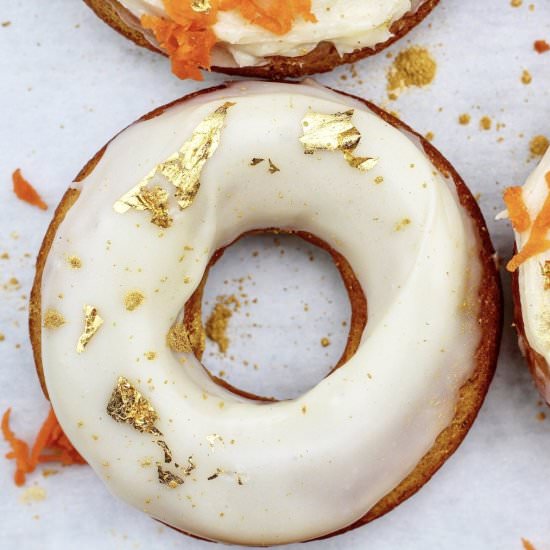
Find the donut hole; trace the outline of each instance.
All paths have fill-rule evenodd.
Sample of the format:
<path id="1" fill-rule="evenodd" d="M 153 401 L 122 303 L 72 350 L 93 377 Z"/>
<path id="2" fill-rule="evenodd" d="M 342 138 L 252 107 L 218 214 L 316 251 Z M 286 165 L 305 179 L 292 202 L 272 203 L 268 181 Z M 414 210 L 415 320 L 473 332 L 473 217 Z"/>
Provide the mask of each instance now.
<path id="1" fill-rule="evenodd" d="M 207 336 L 201 360 L 203 365 L 220 383 L 250 394 L 281 400 L 295 398 L 315 386 L 335 368 L 354 354 L 366 321 L 366 303 L 362 292 L 349 266 L 342 257 L 310 242 L 314 236 L 300 236 L 281 233 L 262 233 L 243 236 L 225 249 L 208 271 L 202 297 L 202 321 Z M 353 285 L 354 293 L 348 292 Z"/>

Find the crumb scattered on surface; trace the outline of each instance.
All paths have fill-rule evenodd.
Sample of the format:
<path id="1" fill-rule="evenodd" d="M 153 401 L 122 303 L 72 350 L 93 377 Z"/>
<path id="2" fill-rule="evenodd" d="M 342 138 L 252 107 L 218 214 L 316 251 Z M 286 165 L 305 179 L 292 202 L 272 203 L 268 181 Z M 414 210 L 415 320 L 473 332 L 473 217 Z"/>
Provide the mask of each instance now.
<path id="1" fill-rule="evenodd" d="M 530 153 L 535 157 L 544 155 L 548 149 L 550 144 L 549 140 L 546 136 L 542 135 L 535 135 L 531 140 L 529 146 Z"/>
<path id="2" fill-rule="evenodd" d="M 205 328 L 206 336 L 211 340 L 217 344 L 220 352 L 225 353 L 229 347 L 230 341 L 226 334 L 229 322 L 233 312 L 238 310 L 240 306 L 240 301 L 233 295 L 228 296 L 219 296 L 215 305 L 206 323 Z M 234 306 L 232 310 L 229 306 Z"/>
<path id="3" fill-rule="evenodd" d="M 467 125 L 469 124 L 471 120 L 471 116 L 469 114 L 465 113 L 459 115 L 458 120 L 460 125 Z"/>
<path id="4" fill-rule="evenodd" d="M 5 335 L 2 333 L 0 333 L 0 342 L 4 341 L 5 339 Z"/>
<path id="5" fill-rule="evenodd" d="M 56 469 L 44 469 L 42 472 L 42 476 L 44 477 L 48 477 L 53 476 L 58 474 L 60 472 Z"/>
<path id="6" fill-rule="evenodd" d="M 540 54 L 545 52 L 550 51 L 550 44 L 549 44 L 544 40 L 536 40 L 533 46 L 535 51 Z"/>
<path id="7" fill-rule="evenodd" d="M 4 21 L 1 23 L 2 27 L 9 27 L 11 25 L 11 21 L 7 20 L 9 21 Z"/>
<path id="8" fill-rule="evenodd" d="M 82 266 L 82 262 L 81 260 L 78 256 L 72 255 L 67 258 L 68 265 L 69 264 L 72 269 L 80 269 Z"/>
<path id="9" fill-rule="evenodd" d="M 329 338 L 325 337 L 324 337 L 320 340 L 322 347 L 327 347 L 329 346 L 331 342 L 330 342 Z"/>
<path id="10" fill-rule="evenodd" d="M 54 309 L 50 308 L 51 309 L 46 310 L 43 321 L 43 326 L 48 329 L 56 329 L 60 327 L 65 324 L 65 319 L 62 314 L 58 311 Z"/>
<path id="11" fill-rule="evenodd" d="M 532 81 L 532 77 L 529 71 L 527 70 L 523 70 L 521 78 L 521 82 L 526 85 L 530 84 Z"/>
<path id="12" fill-rule="evenodd" d="M 487 131 L 491 129 L 492 125 L 492 120 L 491 118 L 487 116 L 483 116 L 480 120 L 480 128 L 483 130 Z"/>
<path id="13" fill-rule="evenodd" d="M 435 136 L 433 132 L 430 131 L 426 133 L 425 138 L 426 140 L 432 142 Z"/>
<path id="14" fill-rule="evenodd" d="M 544 421 L 546 418 L 546 413 L 541 411 L 542 412 L 537 413 L 536 418 L 540 421 Z"/>
<path id="15" fill-rule="evenodd" d="M 387 88 L 389 99 L 397 99 L 398 92 L 410 87 L 423 87 L 428 85 L 434 80 L 437 68 L 437 64 L 427 49 L 417 46 L 412 46 L 398 54 L 390 67 L 387 74 Z"/>
<path id="16" fill-rule="evenodd" d="M 402 230 L 409 225 L 410 225 L 411 221 L 409 218 L 403 218 L 403 219 L 396 223 L 394 227 L 395 232 L 396 231 L 400 231 Z"/>
<path id="17" fill-rule="evenodd" d="M 511 0 L 510 3 L 511 6 L 514 7 L 520 7 L 522 5 L 523 1 L 524 0 Z"/>
<path id="18" fill-rule="evenodd" d="M 31 486 L 23 491 L 20 497 L 20 501 L 25 504 L 30 504 L 28 503 L 42 501 L 46 499 L 46 491 L 42 487 L 36 486 Z"/>
<path id="19" fill-rule="evenodd" d="M 148 351 L 144 353 L 144 355 L 146 358 L 146 359 L 151 361 L 155 359 L 156 357 L 156 352 L 152 351 Z"/>
<path id="20" fill-rule="evenodd" d="M 125 308 L 129 311 L 133 311 L 142 304 L 145 298 L 144 294 L 140 291 L 131 291 L 125 294 L 124 300 Z"/>

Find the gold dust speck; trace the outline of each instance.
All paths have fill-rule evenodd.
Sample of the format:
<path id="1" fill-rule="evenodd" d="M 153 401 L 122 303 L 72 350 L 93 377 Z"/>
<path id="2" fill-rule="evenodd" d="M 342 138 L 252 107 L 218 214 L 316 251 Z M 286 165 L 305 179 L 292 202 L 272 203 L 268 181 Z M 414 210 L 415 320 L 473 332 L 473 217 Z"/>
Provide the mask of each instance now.
<path id="1" fill-rule="evenodd" d="M 326 114 L 309 111 L 301 121 L 303 134 L 300 138 L 305 154 L 312 154 L 317 150 L 333 151 L 338 150 L 342 152 L 346 161 L 352 167 L 365 172 L 372 169 L 378 162 L 377 158 L 355 156 L 354 152 L 360 142 L 361 134 L 352 122 L 353 110 L 331 114 Z"/>
<path id="2" fill-rule="evenodd" d="M 133 311 L 137 308 L 144 302 L 145 296 L 142 291 L 137 290 L 133 290 L 135 291 L 130 291 L 125 294 L 124 299 L 124 304 L 127 311 Z"/>
<path id="3" fill-rule="evenodd" d="M 401 231 L 411 224 L 411 220 L 408 218 L 403 218 L 403 219 L 396 223 L 394 227 L 394 230 L 397 231 Z"/>
<path id="4" fill-rule="evenodd" d="M 79 338 L 76 349 L 78 354 L 84 352 L 85 348 L 104 322 L 104 320 L 99 315 L 96 307 L 89 305 L 85 305 L 84 307 L 85 323 L 84 330 Z"/>
<path id="5" fill-rule="evenodd" d="M 140 432 L 151 433 L 156 435 L 160 435 L 159 430 L 155 427 L 155 423 L 158 419 L 158 414 L 148 401 L 126 378 L 121 376 L 118 380 L 107 405 L 107 412 L 115 421 L 128 424 Z"/>
<path id="6" fill-rule="evenodd" d="M 378 185 L 382 183 L 383 183 L 384 179 L 383 176 L 378 176 L 374 178 L 374 183 Z"/>
<path id="7" fill-rule="evenodd" d="M 51 308 L 46 310 L 43 321 L 44 328 L 51 329 L 55 329 L 59 328 L 64 325 L 66 321 L 62 314 L 58 311 Z"/>
<path id="8" fill-rule="evenodd" d="M 77 256 L 76 255 L 72 255 L 67 258 L 67 262 L 72 269 L 79 269 L 82 267 L 82 263 L 81 259 Z"/>
<path id="9" fill-rule="evenodd" d="M 146 187 L 157 174 L 164 176 L 176 189 L 175 196 L 181 209 L 188 208 L 193 202 L 199 190 L 201 172 L 206 162 L 214 153 L 219 146 L 221 135 L 228 109 L 236 104 L 230 102 L 226 102 L 202 120 L 193 131 L 191 137 L 183 144 L 179 150 L 171 155 L 164 161 L 158 164 L 128 193 L 115 203 L 114 207 L 117 212 L 122 213 L 129 208 L 125 199 L 129 195 L 141 190 Z"/>
<path id="10" fill-rule="evenodd" d="M 329 338 L 325 337 L 323 337 L 320 342 L 321 342 L 322 347 L 326 347 L 330 346 L 330 342 Z"/>
<path id="11" fill-rule="evenodd" d="M 166 340 L 168 347 L 173 351 L 181 353 L 188 353 L 193 351 L 189 334 L 185 326 L 181 323 L 175 323 L 170 329 L 167 335 Z"/>
<path id="12" fill-rule="evenodd" d="M 145 356 L 147 360 L 151 361 L 155 359 L 157 354 L 153 351 L 147 351 L 149 352 L 145 352 L 144 355 Z"/>

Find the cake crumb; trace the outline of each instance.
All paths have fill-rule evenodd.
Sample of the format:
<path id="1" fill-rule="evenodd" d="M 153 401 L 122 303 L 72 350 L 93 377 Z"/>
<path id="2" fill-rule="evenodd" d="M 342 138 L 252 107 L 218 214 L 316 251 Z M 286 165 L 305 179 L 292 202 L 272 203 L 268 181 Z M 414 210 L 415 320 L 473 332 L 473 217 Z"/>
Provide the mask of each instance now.
<path id="1" fill-rule="evenodd" d="M 526 85 L 530 84 L 532 81 L 532 77 L 529 71 L 527 70 L 523 70 L 521 78 L 521 82 Z"/>
<path id="2" fill-rule="evenodd" d="M 425 138 L 426 140 L 430 142 L 433 141 L 433 140 L 435 136 L 433 132 L 430 131 L 426 133 Z"/>
<path id="3" fill-rule="evenodd" d="M 2 333 L 0 333 L 0 342 L 4 341 L 5 339 L 5 335 Z"/>
<path id="4" fill-rule="evenodd" d="M 44 328 L 51 329 L 55 329 L 59 328 L 64 325 L 66 321 L 62 314 L 58 311 L 54 309 L 50 308 L 46 312 L 44 316 L 43 323 Z"/>
<path id="5" fill-rule="evenodd" d="M 536 418 L 540 421 L 544 421 L 546 418 L 546 413 L 541 411 L 542 412 L 537 413 Z"/>
<path id="6" fill-rule="evenodd" d="M 131 291 L 125 294 L 124 300 L 125 308 L 129 311 L 133 311 L 142 304 L 145 298 L 144 294 L 140 291 Z"/>
<path id="7" fill-rule="evenodd" d="M 545 154 L 549 147 L 550 143 L 549 139 L 543 135 L 535 135 L 531 140 L 529 145 L 529 149 L 532 156 L 536 157 L 541 156 Z"/>
<path id="8" fill-rule="evenodd" d="M 480 128 L 483 130 L 487 131 L 491 129 L 492 125 L 492 120 L 491 118 L 487 116 L 483 116 L 480 120 Z"/>
<path id="9" fill-rule="evenodd" d="M 390 99 L 397 99 L 398 92 L 410 87 L 423 87 L 428 85 L 434 80 L 437 68 L 437 64 L 427 49 L 417 46 L 413 46 L 400 52 L 393 62 L 387 73 L 387 91 Z"/>
<path id="10" fill-rule="evenodd" d="M 324 337 L 320 340 L 322 347 L 327 347 L 329 346 L 331 342 L 330 342 L 329 338 L 325 337 Z"/>
<path id="11" fill-rule="evenodd" d="M 42 501 L 46 499 L 46 491 L 42 487 L 36 486 L 32 486 L 23 491 L 20 497 L 20 502 L 26 504 L 30 504 L 31 502 L 35 502 Z"/>
<path id="12" fill-rule="evenodd" d="M 510 3 L 511 6 L 514 7 L 521 7 L 523 3 L 523 0 L 511 0 Z"/>
<path id="13" fill-rule="evenodd" d="M 406 226 L 410 225 L 411 221 L 409 218 L 404 218 L 395 224 L 394 229 L 395 231 L 399 231 L 403 230 Z"/>
<path id="14" fill-rule="evenodd" d="M 459 124 L 463 125 L 467 125 L 469 124 L 471 120 L 471 116 L 467 113 L 462 113 L 464 114 L 459 115 L 458 120 Z"/>
<path id="15" fill-rule="evenodd" d="M 220 352 L 225 354 L 229 346 L 230 341 L 226 334 L 230 318 L 240 307 L 240 301 L 233 295 L 227 296 L 219 296 L 215 305 L 206 323 L 205 328 L 206 335 L 209 339 L 217 344 Z M 234 306 L 232 310 L 229 306 Z"/>
<path id="16" fill-rule="evenodd" d="M 67 258 L 67 261 L 69 265 L 72 269 L 79 269 L 82 267 L 82 263 L 81 259 L 77 256 L 76 255 L 72 255 Z"/>

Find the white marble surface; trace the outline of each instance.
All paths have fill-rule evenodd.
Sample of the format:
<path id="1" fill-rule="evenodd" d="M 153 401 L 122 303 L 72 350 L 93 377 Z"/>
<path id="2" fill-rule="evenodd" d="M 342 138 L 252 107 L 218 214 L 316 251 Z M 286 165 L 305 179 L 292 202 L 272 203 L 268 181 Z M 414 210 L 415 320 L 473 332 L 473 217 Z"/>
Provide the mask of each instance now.
<path id="1" fill-rule="evenodd" d="M 0 260 L 0 285 L 16 276 L 22 288 L 9 291 L 0 286 L 0 331 L 7 337 L 0 344 L 0 412 L 12 405 L 13 427 L 20 436 L 31 441 L 48 409 L 36 379 L 26 327 L 26 300 L 32 280 L 34 258 L 56 203 L 80 167 L 113 134 L 145 112 L 190 91 L 221 81 L 221 76 L 211 75 L 203 83 L 181 82 L 171 76 L 165 60 L 133 46 L 101 23 L 80 0 L 4 0 L 0 6 L 0 21 L 12 21 L 10 26 L 0 26 L 0 101 L 2 117 L 0 128 L 0 253 L 9 252 L 10 260 Z M 322 82 L 368 98 L 394 111 L 421 132 L 434 132 L 436 145 L 452 161 L 479 199 L 499 254 L 507 258 L 513 242 L 508 224 L 492 220 L 501 207 L 501 191 L 505 186 L 521 183 L 535 164 L 529 160 L 528 142 L 536 133 L 550 135 L 550 53 L 539 55 L 533 51 L 533 40 L 550 37 L 550 1 L 541 0 L 512 9 L 509 0 L 442 0 L 441 5 L 425 23 L 390 51 L 397 52 L 409 42 L 428 47 L 438 62 L 437 80 L 428 89 L 407 91 L 396 102 L 386 100 L 385 73 L 391 61 L 384 55 L 357 64 L 358 77 L 352 78 L 347 67 L 317 78 Z M 521 549 L 521 537 L 529 538 L 539 550 L 550 549 L 550 419 L 539 421 L 536 415 L 543 410 L 518 350 L 511 325 L 509 279 L 503 271 L 506 311 L 503 343 L 497 373 L 480 416 L 463 445 L 424 489 L 389 515 L 364 528 L 321 542 L 310 543 L 306 548 L 335 549 L 429 548 L 434 549 Z M 297 372 L 284 366 L 298 354 L 307 355 L 301 359 L 309 379 L 301 378 L 306 387 L 320 377 L 335 358 L 345 335 L 340 323 L 347 315 L 346 303 L 327 262 L 318 254 L 313 266 L 305 265 L 306 248 L 296 252 L 296 242 L 283 240 L 284 257 L 270 237 L 241 244 L 211 277 L 207 299 L 210 307 L 216 294 L 239 288 L 231 279 L 251 275 L 242 290 L 260 301 L 242 308 L 229 325 L 234 345 L 227 357 L 221 357 L 210 347 L 209 365 L 251 385 L 283 393 L 292 391 L 288 377 Z M 48 492 L 45 501 L 22 504 L 23 490 L 12 484 L 13 464 L 1 458 L 0 463 L 0 547 L 30 549 L 67 548 L 96 549 L 173 548 L 206 549 L 212 545 L 187 538 L 151 520 L 111 497 L 87 466 L 62 469 L 58 475 L 44 478 L 39 471 L 28 477 L 27 486 L 39 485 Z M 46 213 L 18 201 L 12 194 L 10 175 L 19 166 L 51 205 Z M 273 332 L 273 309 L 268 306 L 270 295 L 288 303 L 295 313 L 279 320 L 271 348 L 266 330 Z M 264 354 L 244 342 L 249 331 L 266 344 Z M 480 131 L 479 118 L 486 114 L 494 120 L 491 131 Z M 459 126 L 457 116 L 467 111 L 473 118 L 469 126 Z M 524 68 L 534 76 L 529 87 L 519 81 Z M 332 346 L 322 349 L 317 341 L 331 332 Z M 287 277 L 292 284 L 271 284 L 268 273 L 277 281 Z M 261 366 L 258 370 L 242 365 L 244 358 Z M 305 289 L 310 276 L 320 287 Z M 0 441 L 0 452 L 7 452 L 7 445 Z M 301 327 L 300 337 L 288 337 Z M 286 356 L 273 352 L 284 347 Z"/>

